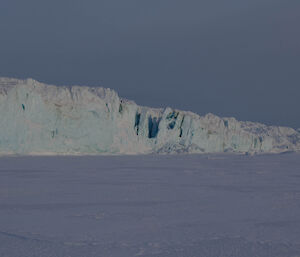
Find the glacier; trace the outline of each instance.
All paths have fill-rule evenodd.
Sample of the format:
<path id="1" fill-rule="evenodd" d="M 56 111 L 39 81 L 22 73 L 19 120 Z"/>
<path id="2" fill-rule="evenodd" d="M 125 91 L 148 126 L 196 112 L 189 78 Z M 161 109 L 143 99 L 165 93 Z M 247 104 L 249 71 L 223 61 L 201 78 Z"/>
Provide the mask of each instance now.
<path id="1" fill-rule="evenodd" d="M 113 89 L 98 87 L 76 86 L 57 86 L 44 84 L 32 79 L 23 80 L 10 78 L 0 78 L 0 155 L 67 155 L 128 154 L 171 153 L 213 153 L 222 152 L 245 153 L 279 153 L 289 151 L 300 151 L 300 129 L 296 130 L 292 128 L 275 126 L 268 126 L 261 123 L 238 121 L 234 118 L 221 118 L 212 114 L 201 116 L 192 112 L 179 110 L 168 107 L 163 109 L 140 106 L 134 102 L 121 98 Z"/>

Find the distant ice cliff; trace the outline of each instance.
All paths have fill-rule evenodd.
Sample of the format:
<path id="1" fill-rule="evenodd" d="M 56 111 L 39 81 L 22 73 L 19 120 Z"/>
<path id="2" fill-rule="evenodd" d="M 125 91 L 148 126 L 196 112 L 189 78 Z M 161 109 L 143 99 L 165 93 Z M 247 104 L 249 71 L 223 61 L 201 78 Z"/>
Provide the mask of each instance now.
<path id="1" fill-rule="evenodd" d="M 114 154 L 173 153 L 183 152 L 192 153 L 233 152 L 244 153 L 276 153 L 300 150 L 300 131 L 285 127 L 267 126 L 259 123 L 247 122 L 240 122 L 233 118 L 221 118 L 212 114 L 208 114 L 203 117 L 191 112 L 177 110 L 169 108 L 159 109 L 140 106 L 131 101 L 120 98 L 114 90 L 97 87 L 85 87 L 81 86 L 61 87 L 43 84 L 31 79 L 21 80 L 0 77 L 0 154 L 46 155 L 51 154 Z"/>

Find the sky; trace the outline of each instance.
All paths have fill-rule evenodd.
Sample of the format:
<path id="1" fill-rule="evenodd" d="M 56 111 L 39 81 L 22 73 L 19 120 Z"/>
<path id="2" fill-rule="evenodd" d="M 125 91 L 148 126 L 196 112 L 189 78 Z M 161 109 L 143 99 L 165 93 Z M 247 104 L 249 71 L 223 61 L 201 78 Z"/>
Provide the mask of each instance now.
<path id="1" fill-rule="evenodd" d="M 59 85 L 80 85 L 101 86 L 115 89 L 121 97 L 133 100 L 139 104 L 154 107 L 171 107 L 184 110 L 189 110 L 203 115 L 209 112 L 222 116 L 265 123 L 271 125 L 290 126 L 296 128 L 300 128 L 300 0 L 150 0 L 50 0 L 0 0 L 0 76 L 20 78 L 33 78 L 42 82 Z"/>

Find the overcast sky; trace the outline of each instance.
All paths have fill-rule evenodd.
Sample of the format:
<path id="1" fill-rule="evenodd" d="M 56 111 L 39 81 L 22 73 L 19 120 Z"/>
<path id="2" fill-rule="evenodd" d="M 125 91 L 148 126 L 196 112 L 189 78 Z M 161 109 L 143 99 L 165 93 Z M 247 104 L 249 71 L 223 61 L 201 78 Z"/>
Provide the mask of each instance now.
<path id="1" fill-rule="evenodd" d="M 31 77 L 42 82 L 61 85 L 98 85 L 115 89 L 120 96 L 134 100 L 139 104 L 155 107 L 170 106 L 203 114 L 210 112 L 223 116 L 233 116 L 241 120 L 249 120 L 262 122 L 269 124 L 300 127 L 300 0 L 294 0 L 121 0 L 0 0 L 0 76 L 23 78 Z"/>

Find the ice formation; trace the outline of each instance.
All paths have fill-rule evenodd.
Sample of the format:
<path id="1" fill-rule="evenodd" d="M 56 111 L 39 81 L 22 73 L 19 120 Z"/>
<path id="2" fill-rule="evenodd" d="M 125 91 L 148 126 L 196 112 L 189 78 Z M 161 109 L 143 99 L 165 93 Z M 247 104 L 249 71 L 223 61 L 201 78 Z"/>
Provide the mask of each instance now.
<path id="1" fill-rule="evenodd" d="M 195 113 L 168 108 L 161 109 L 139 106 L 135 103 L 119 97 L 114 90 L 97 87 L 74 86 L 70 87 L 60 87 L 43 84 L 31 79 L 23 80 L 0 78 L 0 154 L 46 155 L 51 154 L 139 154 L 150 153 L 176 153 L 180 152 L 195 153 L 229 152 L 246 153 L 275 153 L 300 150 L 300 131 L 285 127 L 267 126 L 259 123 L 238 121 L 234 118 L 221 118 L 212 114 L 200 116 Z"/>

